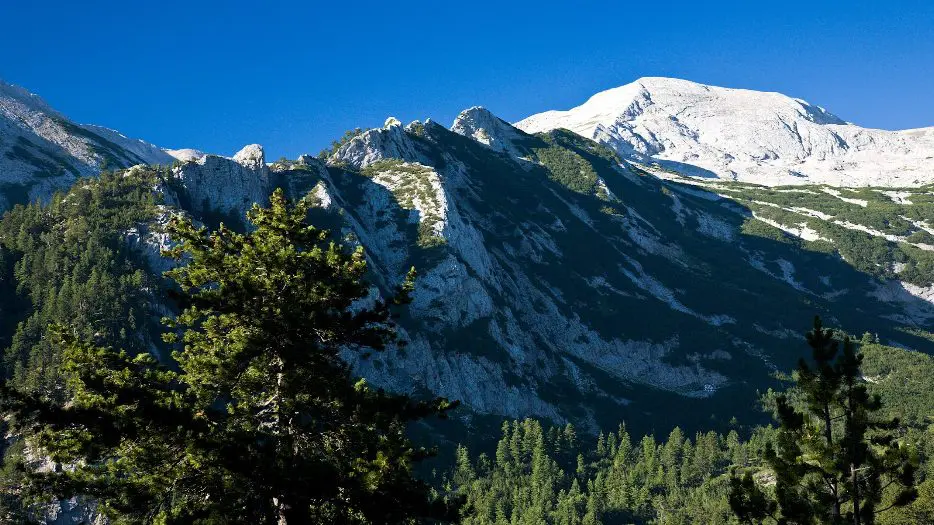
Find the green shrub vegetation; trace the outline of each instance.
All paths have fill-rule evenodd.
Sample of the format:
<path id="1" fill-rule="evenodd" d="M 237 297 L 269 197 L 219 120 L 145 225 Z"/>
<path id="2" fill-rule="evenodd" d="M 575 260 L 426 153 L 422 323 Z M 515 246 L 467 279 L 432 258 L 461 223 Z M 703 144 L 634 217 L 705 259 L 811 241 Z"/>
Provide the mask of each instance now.
<path id="1" fill-rule="evenodd" d="M 325 160 L 337 151 L 344 145 L 348 143 L 356 137 L 364 133 L 369 130 L 357 127 L 351 130 L 347 130 L 340 138 L 332 142 L 330 146 L 322 150 L 318 155 L 319 159 Z"/>
<path id="2" fill-rule="evenodd" d="M 934 284 L 934 252 L 930 248 L 933 236 L 921 226 L 934 228 L 934 200 L 929 197 L 932 186 L 903 191 L 910 194 L 907 203 L 898 203 L 883 192 L 895 191 L 867 188 L 856 190 L 843 188 L 829 190 L 840 192 L 839 196 L 831 195 L 824 186 L 785 187 L 769 188 L 746 184 L 718 181 L 707 186 L 735 200 L 755 213 L 758 217 L 772 221 L 796 231 L 803 225 L 824 239 L 817 241 L 801 241 L 791 235 L 754 218 L 748 218 L 742 228 L 744 233 L 792 243 L 813 251 L 834 252 L 860 271 L 882 278 L 894 278 L 922 286 Z M 856 229 L 856 227 L 865 227 L 885 235 L 899 237 L 898 242 Z M 866 202 L 850 202 L 842 199 Z"/>
<path id="3" fill-rule="evenodd" d="M 591 164 L 579 154 L 572 150 L 561 145 L 550 135 L 540 135 L 548 146 L 540 148 L 533 148 L 535 160 L 543 165 L 548 171 L 550 178 L 576 192 L 588 195 L 594 195 L 604 199 L 609 198 L 606 189 L 598 183 L 600 179 Z"/>
<path id="4" fill-rule="evenodd" d="M 437 228 L 442 223 L 441 210 L 441 202 L 436 193 L 441 189 L 434 187 L 433 178 L 438 177 L 432 168 L 416 163 L 410 163 L 395 159 L 383 159 L 368 165 L 360 171 L 361 175 L 373 179 L 388 186 L 398 205 L 405 210 L 414 210 L 421 208 L 418 219 L 419 223 L 417 245 L 425 249 L 442 245 L 446 243 Z"/>

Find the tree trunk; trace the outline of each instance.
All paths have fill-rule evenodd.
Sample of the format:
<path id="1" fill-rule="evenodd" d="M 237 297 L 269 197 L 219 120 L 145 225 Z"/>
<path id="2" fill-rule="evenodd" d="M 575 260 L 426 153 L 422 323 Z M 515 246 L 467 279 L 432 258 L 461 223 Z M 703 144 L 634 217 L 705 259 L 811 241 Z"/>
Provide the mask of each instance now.
<path id="1" fill-rule="evenodd" d="M 847 380 L 847 395 L 846 399 L 847 403 L 844 414 L 846 429 L 852 429 L 846 432 L 845 441 L 847 449 L 845 452 L 850 458 L 850 481 L 852 485 L 852 490 L 854 521 L 854 525 L 861 525 L 860 504 L 860 493 L 858 483 L 858 479 L 859 465 L 854 462 L 858 459 L 857 452 L 861 436 L 855 434 L 851 424 L 855 413 L 854 406 L 858 402 L 854 399 L 853 390 L 853 386 L 851 382 Z"/>
<path id="2" fill-rule="evenodd" d="M 823 412 L 824 428 L 824 436 L 828 447 L 831 451 L 833 447 L 832 421 L 829 404 L 825 404 Z M 837 523 L 841 515 L 841 507 L 838 490 L 838 484 L 835 477 L 830 483 L 833 500 L 832 523 Z"/>
<path id="3" fill-rule="evenodd" d="M 276 382 L 273 398 L 274 430 L 273 430 L 276 435 L 276 455 L 278 460 L 283 461 L 283 451 L 287 446 L 286 441 L 290 432 L 289 424 L 283 424 L 282 403 L 284 384 L 284 375 L 285 365 L 281 356 L 275 359 L 277 369 Z M 280 494 L 273 498 L 273 504 L 278 516 L 277 525 L 288 525 L 288 516 L 290 512 L 290 505 L 286 502 L 283 494 Z"/>
<path id="4" fill-rule="evenodd" d="M 850 466 L 851 474 L 851 482 L 853 486 L 853 503 L 854 521 L 854 525 L 861 525 L 859 493 L 858 480 L 858 470 L 855 465 L 851 464 Z"/>

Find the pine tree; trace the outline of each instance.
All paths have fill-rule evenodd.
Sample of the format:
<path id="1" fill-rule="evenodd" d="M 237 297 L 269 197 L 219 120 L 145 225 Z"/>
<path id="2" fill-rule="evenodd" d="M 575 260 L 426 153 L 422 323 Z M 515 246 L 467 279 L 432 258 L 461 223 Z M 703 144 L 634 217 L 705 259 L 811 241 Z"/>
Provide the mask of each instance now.
<path id="1" fill-rule="evenodd" d="M 459 445 L 455 452 L 455 470 L 451 482 L 458 487 L 468 487 L 476 480 L 477 475 L 470 461 L 468 451 L 466 447 Z"/>
<path id="2" fill-rule="evenodd" d="M 868 394 L 860 369 L 862 357 L 849 337 L 842 338 L 842 349 L 832 330 L 823 328 L 819 318 L 815 318 L 813 330 L 806 335 L 812 351 L 812 364 L 801 358 L 795 376 L 795 385 L 789 392 L 775 397 L 775 411 L 780 426 L 775 442 L 766 445 L 765 458 L 775 478 L 774 499 L 761 489 L 750 472 L 732 478 L 730 502 L 735 514 L 744 522 L 755 523 L 770 519 L 779 523 L 798 524 L 823 523 L 836 524 L 873 525 L 876 514 L 888 508 L 907 505 L 916 497 L 913 468 L 908 455 L 897 440 L 898 419 L 884 419 L 875 415 L 881 408 L 881 398 Z M 885 496 L 889 494 L 887 508 L 877 508 Z"/>
<path id="3" fill-rule="evenodd" d="M 38 451 L 66 468 L 44 473 L 29 463 L 23 490 L 34 501 L 83 495 L 95 499 L 104 511 L 124 523 L 411 523 L 423 518 L 451 519 L 451 508 L 429 497 L 429 487 L 412 476 L 412 466 L 430 453 L 414 446 L 405 436 L 406 423 L 432 415 L 443 416 L 454 405 L 442 399 L 421 403 L 370 388 L 363 380 L 355 380 L 341 353 L 379 351 L 395 340 L 392 308 L 405 302 L 412 282 L 409 278 L 393 299 L 373 302 L 369 297 L 364 255 L 331 242 L 327 232 L 304 224 L 310 204 L 302 200 L 293 208 L 277 190 L 266 209 L 255 206 L 248 216 L 255 228 L 244 235 L 223 227 L 212 233 L 183 219 L 173 220 L 168 229 L 177 244 L 168 254 L 184 263 L 168 274 L 178 285 L 182 312 L 170 322 L 166 342 L 176 345 L 177 371 L 162 368 L 147 354 L 137 356 L 87 343 L 70 330 L 57 330 L 56 340 L 63 349 L 63 366 L 72 395 L 66 404 L 5 386 L 3 404 L 16 432 Z"/>

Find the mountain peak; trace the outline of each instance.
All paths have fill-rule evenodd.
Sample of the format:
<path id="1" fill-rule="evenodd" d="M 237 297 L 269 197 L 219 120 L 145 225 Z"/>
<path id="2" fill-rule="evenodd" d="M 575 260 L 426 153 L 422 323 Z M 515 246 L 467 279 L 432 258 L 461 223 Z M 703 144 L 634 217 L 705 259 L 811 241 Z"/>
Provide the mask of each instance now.
<path id="1" fill-rule="evenodd" d="M 691 103 L 699 102 L 715 104 L 726 110 L 747 110 L 754 108 L 769 111 L 799 113 L 806 119 L 819 124 L 836 124 L 843 125 L 847 123 L 819 106 L 815 106 L 802 99 L 789 97 L 777 92 L 767 92 L 745 89 L 720 87 L 677 78 L 661 77 L 641 77 L 631 83 L 599 92 L 592 96 L 583 104 L 569 111 L 585 112 L 594 115 L 606 113 L 620 113 L 624 116 L 634 117 L 650 106 L 658 106 L 674 110 Z M 568 112 L 550 111 L 540 115 L 559 115 Z M 521 124 L 531 120 L 534 116 L 524 120 Z"/>
<path id="2" fill-rule="evenodd" d="M 191 148 L 183 148 L 179 149 L 165 149 L 164 151 L 172 157 L 183 162 L 196 161 L 206 156 L 206 153 L 200 150 Z"/>
<path id="3" fill-rule="evenodd" d="M 345 164 L 359 170 L 374 162 L 387 158 L 395 158 L 415 162 L 421 159 L 416 146 L 403 127 L 401 121 L 394 117 L 388 117 L 382 128 L 370 129 L 360 134 L 344 144 L 332 154 L 328 161 L 329 164 Z"/>
<path id="4" fill-rule="evenodd" d="M 494 114 L 483 106 L 477 105 L 466 109 L 460 112 L 458 116 L 455 120 L 455 125 L 458 120 L 470 119 L 482 119 L 497 118 Z"/>
<path id="5" fill-rule="evenodd" d="M 643 77 L 628 84 L 597 93 L 581 105 L 566 111 L 547 111 L 527 118 L 515 124 L 519 129 L 532 133 L 564 128 L 609 146 L 628 159 L 648 164 L 659 163 L 682 174 L 726 178 L 768 185 L 815 183 L 842 185 L 918 185 L 934 180 L 934 173 L 918 168 L 931 163 L 925 158 L 934 153 L 934 132 L 913 133 L 866 129 L 848 123 L 819 106 L 778 93 L 712 86 L 680 79 L 657 77 Z"/>
<path id="6" fill-rule="evenodd" d="M 13 186 L 18 197 L 12 200 L 0 194 L 0 211 L 10 205 L 27 200 L 46 199 L 56 190 L 68 187 L 77 177 L 93 175 L 105 168 L 127 167 L 138 164 L 164 164 L 172 162 L 172 157 L 151 144 L 127 137 L 114 130 L 97 126 L 77 124 L 49 106 L 43 99 L 21 87 L 0 80 L 0 188 Z"/>

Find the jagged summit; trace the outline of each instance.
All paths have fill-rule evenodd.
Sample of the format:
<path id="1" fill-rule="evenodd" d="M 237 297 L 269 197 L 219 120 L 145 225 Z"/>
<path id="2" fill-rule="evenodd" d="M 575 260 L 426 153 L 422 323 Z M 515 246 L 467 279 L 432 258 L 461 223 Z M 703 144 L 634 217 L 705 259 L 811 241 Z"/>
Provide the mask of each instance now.
<path id="1" fill-rule="evenodd" d="M 180 149 L 165 149 L 164 151 L 176 159 L 185 162 L 197 160 L 207 155 L 203 151 L 191 148 L 182 148 Z"/>
<path id="2" fill-rule="evenodd" d="M 164 151 L 175 159 L 188 163 L 197 163 L 204 164 L 206 157 L 214 157 L 229 160 L 241 165 L 245 168 L 253 170 L 259 170 L 266 165 L 264 147 L 259 144 L 251 144 L 243 147 L 231 157 L 226 157 L 219 155 L 204 152 L 200 150 L 190 148 L 174 149 L 165 149 Z"/>
<path id="3" fill-rule="evenodd" d="M 867 129 L 848 123 L 819 106 L 778 93 L 718 87 L 673 78 L 645 77 L 629 84 L 598 93 L 579 106 L 566 111 L 549 111 L 528 117 L 515 125 L 530 134 L 562 127 L 605 144 L 632 160 L 649 163 L 657 162 L 668 168 L 690 175 L 713 176 L 772 185 L 817 182 L 839 185 L 918 185 L 934 181 L 934 128 L 906 131 L 891 131 Z"/>
<path id="4" fill-rule="evenodd" d="M 452 124 L 451 131 L 473 139 L 498 151 L 521 157 L 521 153 L 516 146 L 516 142 L 522 139 L 525 134 L 508 123 L 497 117 L 488 110 L 480 106 L 474 106 L 461 112 Z"/>
<path id="5" fill-rule="evenodd" d="M 389 117 L 382 128 L 377 128 L 368 130 L 355 137 L 335 151 L 328 160 L 329 164 L 343 164 L 358 169 L 365 167 L 377 161 L 389 158 L 395 158 L 418 162 L 422 159 L 413 141 L 409 136 L 399 120 L 394 117 Z"/>
<path id="6" fill-rule="evenodd" d="M 418 143 L 425 130 L 429 131 L 428 135 L 453 132 L 475 141 L 492 149 L 514 157 L 521 157 L 526 154 L 522 147 L 522 141 L 530 139 L 528 135 L 479 105 L 461 111 L 449 130 L 428 118 L 424 123 L 416 120 L 404 126 L 399 119 L 389 116 L 382 127 L 366 130 L 343 144 L 328 157 L 328 165 L 342 165 L 356 169 L 362 169 L 378 161 L 386 159 L 398 159 L 406 162 L 423 163 L 428 161 Z"/>
<path id="7" fill-rule="evenodd" d="M 265 202 L 270 191 L 269 169 L 266 165 L 263 147 L 257 144 L 252 144 L 244 147 L 231 158 L 202 153 L 195 150 L 179 150 L 175 152 L 178 159 L 187 159 L 183 164 L 173 169 L 173 175 L 185 188 L 192 209 L 201 212 L 208 210 L 213 210 L 240 217 L 247 211 L 253 202 Z"/>

